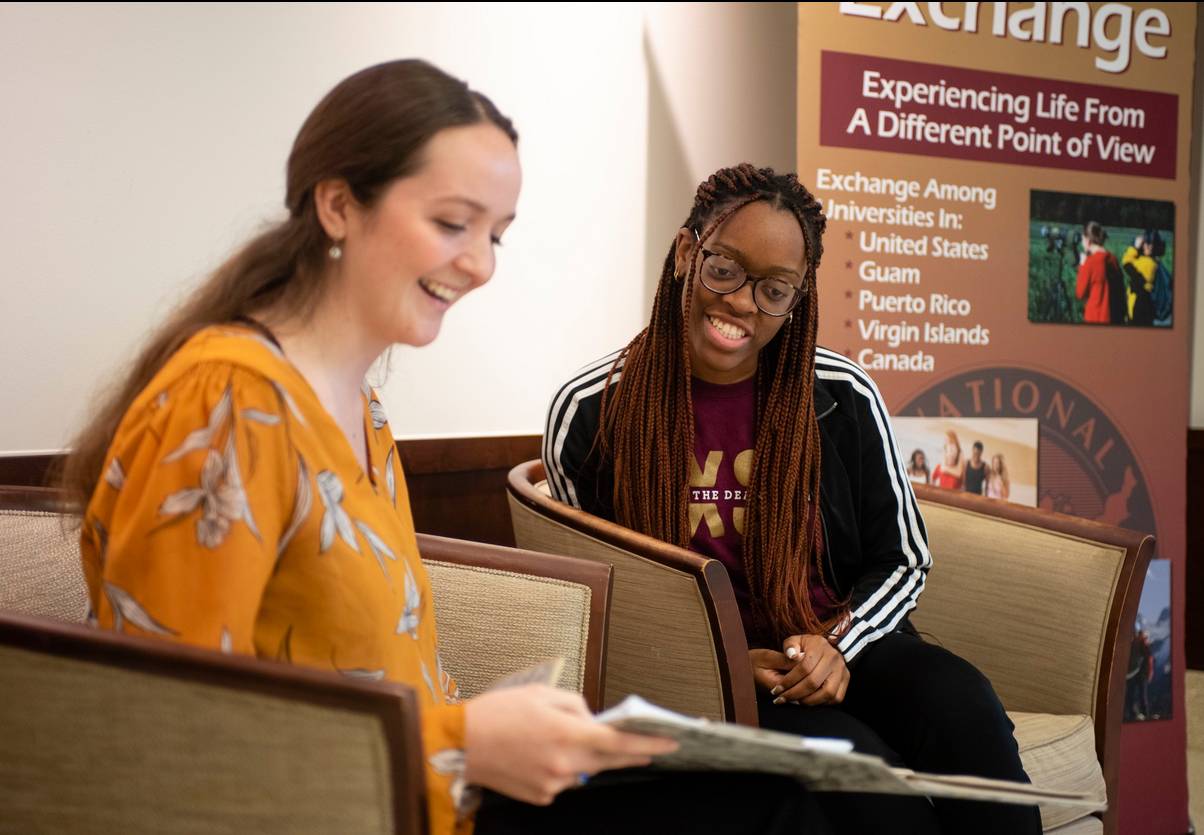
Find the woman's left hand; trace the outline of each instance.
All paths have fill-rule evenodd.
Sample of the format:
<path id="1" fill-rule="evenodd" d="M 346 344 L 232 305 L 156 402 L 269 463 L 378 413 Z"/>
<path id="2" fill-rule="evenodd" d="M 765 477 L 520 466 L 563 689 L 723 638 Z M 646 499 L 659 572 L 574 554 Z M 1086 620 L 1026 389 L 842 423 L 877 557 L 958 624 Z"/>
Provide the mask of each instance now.
<path id="1" fill-rule="evenodd" d="M 786 702 L 795 702 L 810 706 L 841 703 L 844 699 L 850 677 L 843 655 L 824 635 L 794 635 L 783 641 L 783 650 L 787 657 L 797 659 L 794 668 L 784 676 L 771 694 L 776 696 L 775 704 Z"/>

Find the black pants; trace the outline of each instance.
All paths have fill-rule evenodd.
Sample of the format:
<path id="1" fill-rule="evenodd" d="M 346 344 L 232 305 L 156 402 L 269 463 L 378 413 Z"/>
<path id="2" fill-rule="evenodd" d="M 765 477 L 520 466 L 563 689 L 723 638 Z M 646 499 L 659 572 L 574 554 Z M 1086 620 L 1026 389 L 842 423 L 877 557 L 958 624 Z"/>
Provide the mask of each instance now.
<path id="1" fill-rule="evenodd" d="M 768 694 L 757 693 L 761 727 L 808 736 L 842 737 L 852 740 L 856 751 L 881 756 L 892 764 L 935 773 L 965 774 L 1027 782 L 1013 734 L 1013 727 L 988 680 L 975 667 L 952 653 L 907 633 L 894 633 L 875 642 L 855 659 L 844 703 L 836 706 L 807 707 L 790 704 L 775 706 Z M 946 799 L 832 792 L 814 795 L 837 831 L 851 835 L 930 833 L 990 835 L 1040 835 L 1041 825 L 1037 807 Z"/>
<path id="2" fill-rule="evenodd" d="M 589 835 L 664 835 L 671 833 L 730 835 L 835 835 L 815 803 L 819 795 L 808 792 L 795 780 L 771 775 L 722 772 L 659 772 L 647 768 L 598 774 L 587 786 L 562 792 L 551 806 L 537 808 L 487 791 L 477 816 L 476 835 L 521 835 L 545 833 Z"/>

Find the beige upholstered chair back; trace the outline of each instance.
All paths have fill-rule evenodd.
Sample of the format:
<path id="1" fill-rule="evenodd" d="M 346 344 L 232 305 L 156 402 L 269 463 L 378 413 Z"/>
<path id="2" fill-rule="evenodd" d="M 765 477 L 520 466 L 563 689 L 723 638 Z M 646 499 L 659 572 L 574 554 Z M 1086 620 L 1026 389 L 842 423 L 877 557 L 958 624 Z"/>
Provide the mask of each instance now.
<path id="1" fill-rule="evenodd" d="M 509 500 L 516 542 L 521 548 L 557 554 L 566 554 L 614 567 L 603 704 L 611 707 L 632 692 L 670 709 L 690 715 L 755 723 L 755 704 L 743 633 L 729 580 L 720 563 L 629 531 L 554 502 L 534 488 L 543 475 L 540 462 L 529 462 L 511 471 Z"/>
<path id="2" fill-rule="evenodd" d="M 975 664 L 992 681 L 1008 711 L 1094 715 L 1104 655 L 1112 649 L 1105 644 L 1108 620 L 1121 584 L 1125 548 L 1054 530 L 1026 525 L 967 509 L 923 501 L 921 505 L 934 563 L 912 623 L 941 644 Z M 1015 606 L 1014 592 L 1000 594 L 1020 582 L 1029 609 L 1057 614 L 1051 619 L 1035 620 L 1024 616 Z M 1068 598 L 1066 589 L 1077 590 Z"/>
<path id="3" fill-rule="evenodd" d="M 96 632 L 85 627 L 0 615 L 0 741 L 0 832 L 391 833 L 421 831 L 423 778 L 416 707 L 411 690 L 397 685 L 356 681 L 252 659 L 231 657 L 162 642 Z"/>
<path id="4" fill-rule="evenodd" d="M 84 622 L 88 608 L 88 597 L 79 556 L 78 528 L 65 516 L 58 512 L 54 490 L 2 488 L 0 492 L 0 612 L 14 612 L 78 623 Z"/>
<path id="5" fill-rule="evenodd" d="M 431 536 L 419 535 L 419 547 L 430 579 L 435 602 L 441 659 L 446 671 L 456 679 L 462 697 L 469 698 L 482 692 L 496 680 L 549 658 L 562 657 L 565 663 L 558 686 L 583 693 L 594 708 L 600 705 L 611 569 L 589 562 Z"/>

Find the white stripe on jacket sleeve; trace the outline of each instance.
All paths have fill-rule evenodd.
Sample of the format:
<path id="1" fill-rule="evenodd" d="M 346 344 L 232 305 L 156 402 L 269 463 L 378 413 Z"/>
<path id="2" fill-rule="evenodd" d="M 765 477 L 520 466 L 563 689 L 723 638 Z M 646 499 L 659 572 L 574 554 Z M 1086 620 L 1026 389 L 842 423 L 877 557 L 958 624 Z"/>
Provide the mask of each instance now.
<path id="1" fill-rule="evenodd" d="M 558 500 L 580 508 L 572 480 L 566 471 L 562 459 L 563 449 L 579 405 L 582 400 L 601 391 L 604 386 L 611 367 L 620 352 L 616 351 L 582 368 L 555 393 L 549 408 L 541 450 L 546 476 L 552 496 Z M 621 376 L 621 371 L 617 369 L 611 383 L 617 383 Z"/>

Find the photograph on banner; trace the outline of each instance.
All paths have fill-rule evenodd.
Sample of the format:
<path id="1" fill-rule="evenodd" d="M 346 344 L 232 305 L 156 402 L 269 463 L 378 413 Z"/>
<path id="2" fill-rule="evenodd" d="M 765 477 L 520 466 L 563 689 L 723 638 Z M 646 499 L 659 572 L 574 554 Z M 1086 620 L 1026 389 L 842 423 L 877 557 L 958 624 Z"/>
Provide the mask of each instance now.
<path id="1" fill-rule="evenodd" d="M 1173 323 L 1174 203 L 1113 196 L 1074 194 L 1033 190 L 1030 194 L 1028 290 L 1028 318 L 1030 322 L 1151 327 L 1171 327 Z"/>
<path id="2" fill-rule="evenodd" d="M 1035 507 L 1037 503 L 1038 445 L 1039 421 L 1031 418 L 983 418 L 911 417 L 895 416 L 892 420 L 897 442 L 909 479 L 916 483 L 928 484 L 946 489 L 973 493 Z"/>
<path id="3" fill-rule="evenodd" d="M 1165 559 L 1155 559 L 1150 562 L 1140 600 L 1133 632 L 1130 656 L 1126 672 L 1126 684 L 1124 718 L 1126 722 L 1172 719 L 1171 588 L 1171 562 Z"/>

